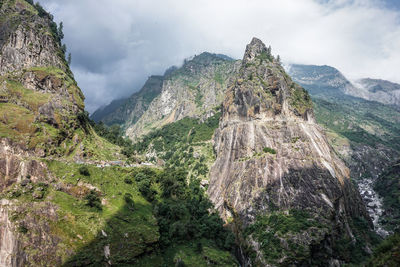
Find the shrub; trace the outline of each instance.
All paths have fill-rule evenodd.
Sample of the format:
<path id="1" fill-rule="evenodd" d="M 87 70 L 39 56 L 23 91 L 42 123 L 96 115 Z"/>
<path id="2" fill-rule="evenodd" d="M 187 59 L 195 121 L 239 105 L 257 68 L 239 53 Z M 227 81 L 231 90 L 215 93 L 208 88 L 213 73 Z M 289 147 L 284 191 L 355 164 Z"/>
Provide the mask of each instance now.
<path id="1" fill-rule="evenodd" d="M 125 193 L 124 197 L 125 203 L 126 203 L 128 208 L 131 210 L 133 210 L 135 206 L 134 202 L 132 198 L 132 195 L 129 193 Z"/>
<path id="2" fill-rule="evenodd" d="M 93 190 L 92 190 L 85 196 L 85 200 L 87 201 L 86 205 L 90 207 L 95 208 L 98 210 L 102 210 L 101 200 L 100 199 L 97 193 Z"/>
<path id="3" fill-rule="evenodd" d="M 264 153 L 267 153 L 276 154 L 276 150 L 273 149 L 268 147 L 264 147 L 263 150 Z"/>
<path id="4" fill-rule="evenodd" d="M 126 184 L 132 184 L 132 180 L 129 178 L 125 178 L 124 181 Z"/>
<path id="5" fill-rule="evenodd" d="M 88 168 L 86 167 L 88 166 L 81 166 L 79 169 L 79 173 L 82 175 L 86 176 L 90 176 L 90 173 Z"/>
<path id="6" fill-rule="evenodd" d="M 21 224 L 20 226 L 19 224 L 18 231 L 20 233 L 25 234 L 29 231 L 28 230 L 25 226 Z"/>

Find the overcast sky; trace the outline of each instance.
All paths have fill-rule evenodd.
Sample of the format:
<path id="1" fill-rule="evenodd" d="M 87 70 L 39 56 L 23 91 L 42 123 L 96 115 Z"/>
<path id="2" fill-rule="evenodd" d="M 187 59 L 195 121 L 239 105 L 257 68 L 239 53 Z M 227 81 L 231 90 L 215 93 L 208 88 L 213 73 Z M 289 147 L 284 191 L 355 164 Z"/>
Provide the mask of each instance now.
<path id="1" fill-rule="evenodd" d="M 366 77 L 386 79 L 400 83 L 400 0 L 190 0 L 40 0 L 41 4 L 54 15 L 56 22 L 63 21 L 65 37 L 64 41 L 72 55 L 72 69 L 78 82 L 86 97 L 86 109 L 91 112 L 114 99 L 128 96 L 139 89 L 151 74 L 162 74 L 169 66 L 181 64 L 184 58 L 206 51 L 225 54 L 234 58 L 242 58 L 246 44 L 255 36 L 272 46 L 273 53 L 280 55 L 284 63 L 294 63 L 328 65 L 336 67 L 351 79 Z"/>

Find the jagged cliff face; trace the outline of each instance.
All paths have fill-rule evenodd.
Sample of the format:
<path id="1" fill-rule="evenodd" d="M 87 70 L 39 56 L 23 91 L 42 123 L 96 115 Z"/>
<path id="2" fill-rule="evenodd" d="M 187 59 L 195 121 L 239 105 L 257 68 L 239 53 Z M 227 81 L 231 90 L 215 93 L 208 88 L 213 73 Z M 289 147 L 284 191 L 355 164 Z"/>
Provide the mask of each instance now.
<path id="1" fill-rule="evenodd" d="M 311 99 L 306 91 L 292 81 L 261 41 L 254 38 L 247 47 L 238 76 L 229 86 L 223 105 L 221 121 L 214 138 L 215 144 L 216 160 L 210 172 L 210 182 L 208 193 L 223 218 L 229 222 L 233 221 L 235 227 L 245 228 L 249 225 L 263 225 L 260 218 L 268 218 L 273 215 L 285 218 L 295 218 L 298 211 L 304 212 L 310 221 L 321 222 L 325 226 L 306 226 L 297 232 L 290 232 L 285 236 L 277 233 L 272 237 L 279 241 L 275 246 L 287 247 L 287 242 L 295 244 L 303 249 L 307 258 L 311 257 L 311 244 L 321 244 L 327 236 L 332 235 L 331 229 L 335 226 L 354 239 L 352 231 L 348 224 L 348 215 L 367 218 L 366 212 L 358 193 L 351 184 L 349 178 L 349 171 L 342 161 L 332 151 L 322 130 L 314 121 Z M 296 264 L 288 255 L 292 253 L 299 255 L 290 248 L 286 248 L 287 252 L 270 257 L 264 248 L 275 245 L 262 238 L 274 227 L 264 224 L 264 229 L 256 227 L 260 232 L 243 231 L 249 235 L 241 241 L 257 252 L 253 259 L 253 264 Z M 314 231 L 313 237 L 308 236 L 307 231 Z"/>
<path id="2" fill-rule="evenodd" d="M 51 66 L 66 70 L 65 65 L 59 53 L 60 49 L 49 27 L 49 18 L 37 16 L 37 12 L 34 8 L 24 1 L 16 0 L 18 1 L 5 1 L 1 7 L 0 36 L 1 53 L 0 56 L 0 75 L 4 75 L 8 73 L 41 66 Z"/>
<path id="3" fill-rule="evenodd" d="M 130 126 L 136 123 L 141 116 L 145 113 L 153 99 L 158 96 L 161 92 L 164 76 L 150 76 L 140 91 L 131 95 L 128 99 L 115 100 L 105 107 L 95 111 L 90 117 L 97 122 L 101 121 L 108 125 L 118 124 L 123 125 Z"/>
<path id="4" fill-rule="evenodd" d="M 84 109 L 84 97 L 73 77 L 64 58 L 59 37 L 54 29 L 55 25 L 51 16 L 42 10 L 38 10 L 27 2 L 22 0 L 6 0 L 0 2 L 0 266 L 58 266 L 63 256 L 73 253 L 57 246 L 61 240 L 52 229 L 58 218 L 57 208 L 52 199 L 42 201 L 50 183 L 55 182 L 55 178 L 49 171 L 44 158 L 61 158 L 66 162 L 68 156 L 80 158 L 84 155 L 91 156 L 85 144 L 96 138 L 82 116 Z"/>
<path id="5" fill-rule="evenodd" d="M 39 16 L 38 11 L 25 1 L 20 0 L 16 1 L 4 1 L 0 10 L 0 32 L 1 36 L 0 59 L 0 111 L 1 115 L 0 126 L 2 136 L 42 155 L 49 153 L 52 147 L 59 145 L 67 136 L 72 137 L 72 131 L 80 125 L 75 115 L 83 111 L 84 107 L 83 101 L 84 97 L 73 78 L 62 53 L 58 36 L 51 29 L 52 22 L 48 15 Z"/>
<path id="6" fill-rule="evenodd" d="M 222 101 L 227 82 L 236 72 L 238 63 L 232 60 L 228 60 L 213 54 L 207 53 L 203 53 L 186 62 L 181 68 L 174 70 L 167 74 L 164 78 L 160 95 L 153 100 L 146 111 L 134 125 L 127 125 L 126 135 L 130 138 L 134 140 L 154 129 L 166 124 L 171 123 L 186 117 L 193 117 L 205 119 L 215 114 L 215 109 Z"/>

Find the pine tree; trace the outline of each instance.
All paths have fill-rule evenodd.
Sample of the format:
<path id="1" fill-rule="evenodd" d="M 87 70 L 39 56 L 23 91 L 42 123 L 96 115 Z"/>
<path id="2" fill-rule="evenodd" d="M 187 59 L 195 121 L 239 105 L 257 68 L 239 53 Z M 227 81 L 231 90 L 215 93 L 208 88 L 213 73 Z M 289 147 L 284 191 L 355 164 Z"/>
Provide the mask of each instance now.
<path id="1" fill-rule="evenodd" d="M 72 53 L 69 53 L 67 58 L 67 62 L 70 67 L 71 64 L 71 59 L 72 61 L 71 54 Z"/>
<path id="2" fill-rule="evenodd" d="M 63 22 L 61 22 L 60 21 L 59 26 L 57 31 L 59 39 L 62 40 L 64 38 L 63 27 Z"/>
<path id="3" fill-rule="evenodd" d="M 270 51 L 272 51 L 271 46 L 268 46 L 267 51 L 267 55 L 270 56 L 272 52 Z"/>

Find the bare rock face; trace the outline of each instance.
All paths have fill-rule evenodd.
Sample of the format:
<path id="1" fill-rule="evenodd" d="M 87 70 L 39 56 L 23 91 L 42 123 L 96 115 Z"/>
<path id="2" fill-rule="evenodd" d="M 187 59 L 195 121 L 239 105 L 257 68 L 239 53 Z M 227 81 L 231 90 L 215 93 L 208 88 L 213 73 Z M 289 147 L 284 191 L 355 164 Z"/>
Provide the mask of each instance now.
<path id="1" fill-rule="evenodd" d="M 58 53 L 59 46 L 48 29 L 48 19 L 37 16 L 29 16 L 30 6 L 26 3 L 19 3 L 13 4 L 6 0 L 0 10 L 2 18 L 7 16 L 10 23 L 4 22 L 0 22 L 1 35 L 2 42 L 0 56 L 0 76 L 12 71 L 17 71 L 34 67 L 43 67 L 52 66 L 65 70 L 65 65 L 60 58 Z M 13 16 L 14 13 L 19 14 Z"/>
<path id="2" fill-rule="evenodd" d="M 37 182 L 46 180 L 46 176 L 47 168 L 45 164 L 36 160 L 29 158 L 35 155 L 38 155 L 39 151 L 35 152 L 29 151 L 22 146 L 13 143 L 6 139 L 0 139 L 0 193 L 7 187 L 17 182 L 21 182 L 24 178 L 28 177 L 33 181 Z"/>
<path id="3" fill-rule="evenodd" d="M 57 153 L 54 149 L 67 139 L 71 139 L 75 131 L 81 124 L 76 115 L 84 111 L 84 97 L 77 84 L 64 58 L 64 53 L 61 48 L 60 38 L 56 25 L 52 20 L 52 16 L 44 11 L 36 8 L 26 1 L 18 1 L 4 0 L 0 6 L 0 91 L 0 129 L 2 139 L 10 141 L 15 146 L 23 147 L 38 156 Z"/>
<path id="4" fill-rule="evenodd" d="M 231 222 L 238 231 L 241 246 L 248 247 L 257 253 L 244 261 L 263 265 L 298 264 L 296 257 L 301 254 L 305 257 L 311 257 L 312 251 L 311 246 L 325 242 L 327 236 L 336 235 L 330 230 L 337 226 L 341 233 L 354 240 L 354 235 L 348 223 L 349 215 L 369 219 L 358 192 L 349 181 L 349 170 L 339 158 L 333 153 L 321 128 L 315 123 L 311 100 L 307 92 L 298 85 L 294 83 L 260 40 L 254 38 L 247 47 L 238 76 L 229 86 L 223 105 L 221 122 L 214 136 L 214 147 L 217 158 L 210 172 L 209 196 L 225 221 Z M 284 231 L 273 230 L 284 222 L 274 225 L 270 220 L 274 215 L 283 220 L 302 221 L 297 217 L 300 213 L 310 222 L 321 222 L 321 225 L 306 226 Z M 268 247 L 273 245 L 272 239 L 283 249 L 271 256 Z M 289 242 L 302 247 L 302 253 L 294 251 L 288 247 Z M 265 237 L 272 233 L 271 239 Z M 314 232 L 312 236 L 308 235 L 310 231 Z"/>

